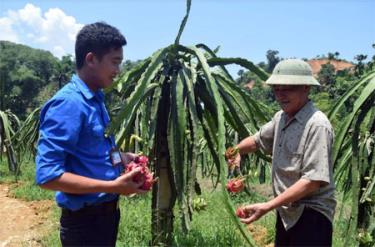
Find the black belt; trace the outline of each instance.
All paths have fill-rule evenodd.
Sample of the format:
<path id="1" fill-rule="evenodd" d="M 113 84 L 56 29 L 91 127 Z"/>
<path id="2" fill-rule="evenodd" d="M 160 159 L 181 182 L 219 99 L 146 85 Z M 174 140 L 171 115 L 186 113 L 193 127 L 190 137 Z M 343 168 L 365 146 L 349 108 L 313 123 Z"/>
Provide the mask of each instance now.
<path id="1" fill-rule="evenodd" d="M 113 213 L 117 211 L 119 207 L 118 199 L 107 202 L 104 202 L 99 204 L 86 206 L 78 210 L 74 211 L 69 209 L 63 208 L 62 209 L 62 216 L 71 216 L 88 215 L 92 215 L 109 213 Z"/>

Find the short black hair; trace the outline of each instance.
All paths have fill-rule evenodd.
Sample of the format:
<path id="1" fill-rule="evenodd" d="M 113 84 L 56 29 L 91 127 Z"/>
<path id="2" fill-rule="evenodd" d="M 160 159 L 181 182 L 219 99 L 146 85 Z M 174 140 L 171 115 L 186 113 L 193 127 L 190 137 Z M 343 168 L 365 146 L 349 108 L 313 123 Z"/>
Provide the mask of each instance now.
<path id="1" fill-rule="evenodd" d="M 119 49 L 127 43 L 125 38 L 118 29 L 114 27 L 103 22 L 98 22 L 86 25 L 81 29 L 77 35 L 76 40 L 75 47 L 76 65 L 77 69 L 83 68 L 85 58 L 88 52 L 93 52 L 100 59 L 108 52 L 112 49 Z"/>

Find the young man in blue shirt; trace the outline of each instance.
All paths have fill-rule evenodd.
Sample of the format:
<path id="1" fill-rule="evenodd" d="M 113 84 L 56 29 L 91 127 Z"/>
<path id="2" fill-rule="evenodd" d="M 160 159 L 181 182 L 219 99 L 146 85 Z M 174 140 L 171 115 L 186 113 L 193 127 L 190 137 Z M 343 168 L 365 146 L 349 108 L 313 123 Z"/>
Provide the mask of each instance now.
<path id="1" fill-rule="evenodd" d="M 40 135 L 36 160 L 36 181 L 42 188 L 56 191 L 56 199 L 58 206 L 62 208 L 60 234 L 62 246 L 115 246 L 120 216 L 118 205 L 118 196 L 145 192 L 138 188 L 142 185 L 133 182 L 132 178 L 141 172 L 137 169 L 121 176 L 123 166 L 118 164 L 110 158 L 116 148 L 114 137 L 105 135 L 105 129 L 108 125 L 110 120 L 104 102 L 104 95 L 101 89 L 108 87 L 119 72 L 119 68 L 123 58 L 123 52 L 122 48 L 126 43 L 124 36 L 115 28 L 105 23 L 100 22 L 84 26 L 77 36 L 75 47 L 77 74 L 72 77 L 71 81 L 47 102 L 42 109 L 40 119 Z M 123 162 L 131 161 L 132 154 L 121 154 Z"/>

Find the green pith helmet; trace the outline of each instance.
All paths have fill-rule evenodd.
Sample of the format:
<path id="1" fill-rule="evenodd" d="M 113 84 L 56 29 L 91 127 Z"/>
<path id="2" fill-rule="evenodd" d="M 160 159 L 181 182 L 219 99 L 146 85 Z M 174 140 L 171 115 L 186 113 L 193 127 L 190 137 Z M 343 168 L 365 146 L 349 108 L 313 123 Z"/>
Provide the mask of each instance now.
<path id="1" fill-rule="evenodd" d="M 320 86 L 319 82 L 314 78 L 312 74 L 312 70 L 309 64 L 303 60 L 297 59 L 288 59 L 279 62 L 275 67 L 272 74 L 266 82 L 266 84 L 271 85 L 315 85 Z"/>

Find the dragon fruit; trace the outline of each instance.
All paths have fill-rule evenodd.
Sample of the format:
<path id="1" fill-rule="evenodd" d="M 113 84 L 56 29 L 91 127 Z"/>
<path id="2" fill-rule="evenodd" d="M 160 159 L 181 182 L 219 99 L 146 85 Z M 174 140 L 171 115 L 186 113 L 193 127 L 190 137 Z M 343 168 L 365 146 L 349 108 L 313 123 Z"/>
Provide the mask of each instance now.
<path id="1" fill-rule="evenodd" d="M 230 180 L 229 180 L 226 186 L 226 188 L 228 192 L 237 193 L 241 192 L 244 188 L 244 178 L 235 178 Z"/>
<path id="2" fill-rule="evenodd" d="M 236 215 L 240 218 L 246 218 L 246 214 L 243 208 L 242 207 L 238 207 L 240 208 L 237 208 L 236 213 Z"/>
<path id="3" fill-rule="evenodd" d="M 140 173 L 133 177 L 133 181 L 137 183 L 143 181 L 143 183 L 140 187 L 140 189 L 145 190 L 149 190 L 151 189 L 153 184 L 156 180 L 153 177 L 153 173 L 151 173 L 148 167 L 148 157 L 146 156 L 138 156 L 131 162 L 126 165 L 125 169 L 125 173 L 126 173 L 130 172 L 136 168 L 141 167 L 141 169 Z"/>

